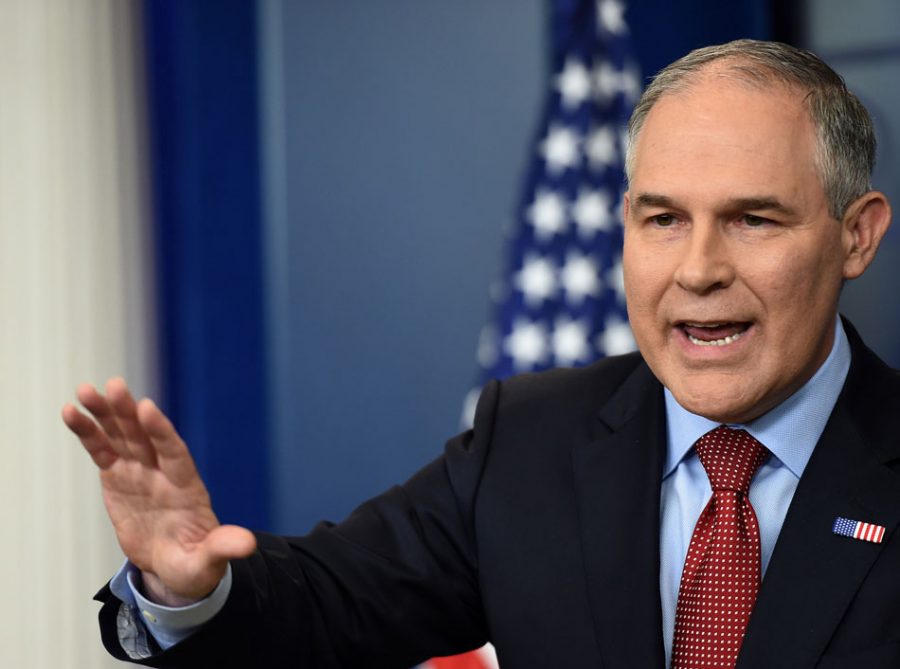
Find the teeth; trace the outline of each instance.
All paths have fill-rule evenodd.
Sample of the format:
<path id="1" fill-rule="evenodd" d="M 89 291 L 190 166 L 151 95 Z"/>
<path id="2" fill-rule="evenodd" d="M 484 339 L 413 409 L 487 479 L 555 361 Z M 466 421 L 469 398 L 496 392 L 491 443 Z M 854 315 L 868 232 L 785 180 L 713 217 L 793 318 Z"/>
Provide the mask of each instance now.
<path id="1" fill-rule="evenodd" d="M 733 335 L 730 335 L 724 338 L 715 340 L 704 340 L 698 339 L 688 334 L 688 338 L 693 344 L 701 346 L 724 346 L 732 343 L 741 337 L 745 332 L 740 332 Z"/>
<path id="2" fill-rule="evenodd" d="M 711 328 L 720 327 L 726 324 L 725 322 L 719 323 L 699 323 L 685 322 L 684 324 L 685 326 L 701 328 Z"/>

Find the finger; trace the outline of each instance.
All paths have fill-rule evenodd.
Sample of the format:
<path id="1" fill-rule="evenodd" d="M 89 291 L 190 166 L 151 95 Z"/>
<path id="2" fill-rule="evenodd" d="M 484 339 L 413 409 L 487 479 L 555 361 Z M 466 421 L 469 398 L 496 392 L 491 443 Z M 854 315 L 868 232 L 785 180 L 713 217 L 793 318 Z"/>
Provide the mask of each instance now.
<path id="1" fill-rule="evenodd" d="M 123 379 L 115 378 L 108 381 L 106 387 L 107 401 L 115 418 L 125 442 L 125 446 L 134 457 L 146 466 L 155 468 L 157 464 L 156 452 L 146 432 L 137 417 L 137 405 Z"/>
<path id="2" fill-rule="evenodd" d="M 94 462 L 101 470 L 106 469 L 118 459 L 117 453 L 112 449 L 106 436 L 92 419 L 79 411 L 74 405 L 67 403 L 62 410 L 62 417 L 65 424 L 78 438 Z"/>
<path id="3" fill-rule="evenodd" d="M 132 459 L 132 455 L 126 446 L 124 437 L 106 398 L 102 395 L 90 384 L 81 384 L 75 393 L 79 401 L 93 417 L 108 439 L 110 446 L 121 458 Z"/>
<path id="4" fill-rule="evenodd" d="M 137 412 L 138 420 L 148 436 L 156 452 L 157 459 L 160 470 L 176 485 L 184 486 L 199 480 L 199 476 L 187 446 L 178 434 L 171 422 L 151 399 L 142 399 L 137 406 Z"/>
<path id="5" fill-rule="evenodd" d="M 223 525 L 212 530 L 204 541 L 203 547 L 212 562 L 217 562 L 248 557 L 256 550 L 256 539 L 252 532 L 242 527 L 234 525 Z"/>

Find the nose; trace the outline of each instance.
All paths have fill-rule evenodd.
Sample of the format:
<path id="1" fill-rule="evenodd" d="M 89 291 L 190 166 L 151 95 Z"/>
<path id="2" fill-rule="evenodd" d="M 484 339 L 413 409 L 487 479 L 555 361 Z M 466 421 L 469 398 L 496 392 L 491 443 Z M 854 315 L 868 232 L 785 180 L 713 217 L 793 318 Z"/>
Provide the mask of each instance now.
<path id="1" fill-rule="evenodd" d="M 724 231 L 714 222 L 695 222 L 691 226 L 683 242 L 683 253 L 675 275 L 675 280 L 679 286 L 690 292 L 702 295 L 728 287 L 734 281 L 735 273 Z"/>

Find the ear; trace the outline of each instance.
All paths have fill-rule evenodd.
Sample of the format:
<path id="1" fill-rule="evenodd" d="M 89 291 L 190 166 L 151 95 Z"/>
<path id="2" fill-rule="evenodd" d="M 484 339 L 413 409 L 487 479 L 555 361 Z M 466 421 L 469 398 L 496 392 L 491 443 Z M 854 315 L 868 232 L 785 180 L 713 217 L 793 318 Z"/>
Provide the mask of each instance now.
<path id="1" fill-rule="evenodd" d="M 626 190 L 623 194 L 623 205 L 622 209 L 623 223 L 628 220 L 629 216 L 630 208 L 630 191 Z"/>
<path id="2" fill-rule="evenodd" d="M 851 203 L 846 212 L 842 222 L 845 256 L 843 272 L 844 279 L 853 279 L 863 274 L 876 255 L 877 250 L 891 222 L 891 208 L 885 194 L 875 191 L 870 191 Z"/>

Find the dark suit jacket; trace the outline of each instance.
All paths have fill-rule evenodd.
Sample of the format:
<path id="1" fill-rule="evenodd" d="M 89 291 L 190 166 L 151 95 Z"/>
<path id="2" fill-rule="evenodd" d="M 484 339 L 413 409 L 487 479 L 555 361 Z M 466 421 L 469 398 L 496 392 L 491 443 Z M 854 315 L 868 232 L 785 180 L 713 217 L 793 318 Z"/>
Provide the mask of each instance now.
<path id="1" fill-rule="evenodd" d="M 475 429 L 450 441 L 441 457 L 404 484 L 363 505 L 340 525 L 322 524 L 304 539 L 259 535 L 259 552 L 234 564 L 234 587 L 225 609 L 194 637 L 146 663 L 162 667 L 407 667 L 430 656 L 454 653 L 493 641 L 503 669 L 664 667 L 659 590 L 659 496 L 665 441 L 663 389 L 637 354 L 609 359 L 582 370 L 559 370 L 488 385 L 479 404 Z M 760 591 L 738 664 L 741 668 L 900 667 L 900 535 L 900 376 L 875 357 L 848 326 L 853 358 L 848 380 L 796 491 Z M 836 515 L 886 526 L 884 543 L 874 544 L 833 535 L 832 525 Z M 117 600 L 104 589 L 101 616 L 104 641 L 112 653 L 125 659 L 115 637 Z"/>

